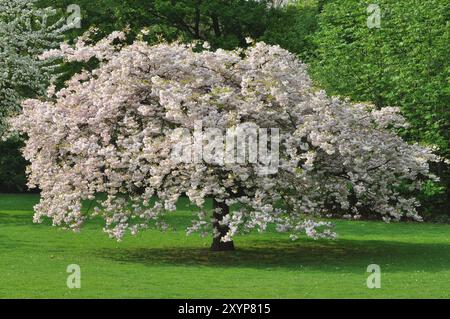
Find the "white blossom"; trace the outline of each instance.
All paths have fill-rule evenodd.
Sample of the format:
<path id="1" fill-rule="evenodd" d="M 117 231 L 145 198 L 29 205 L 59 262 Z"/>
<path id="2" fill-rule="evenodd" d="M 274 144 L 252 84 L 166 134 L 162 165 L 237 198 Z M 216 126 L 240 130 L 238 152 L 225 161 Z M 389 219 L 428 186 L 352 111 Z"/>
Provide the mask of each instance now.
<path id="1" fill-rule="evenodd" d="M 39 8 L 35 7 L 36 0 L 0 0 L 0 137 L 4 134 L 7 127 L 7 118 L 20 109 L 20 101 L 25 98 L 45 95 L 47 85 L 55 68 L 53 61 L 42 61 L 37 58 L 44 50 L 55 47 L 62 39 L 62 33 L 69 27 L 64 25 L 62 19 L 54 24 L 49 24 L 50 17 L 56 13 L 50 8 Z"/>

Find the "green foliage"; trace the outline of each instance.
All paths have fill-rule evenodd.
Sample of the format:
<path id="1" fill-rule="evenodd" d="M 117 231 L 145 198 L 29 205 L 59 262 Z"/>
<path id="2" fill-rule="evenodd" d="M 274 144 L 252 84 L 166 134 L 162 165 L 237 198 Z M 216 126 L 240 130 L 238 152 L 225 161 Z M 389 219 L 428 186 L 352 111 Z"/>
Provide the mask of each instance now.
<path id="1" fill-rule="evenodd" d="M 205 1 L 197 0 L 182 0 L 178 1 L 164 0 L 80 0 L 75 3 L 81 8 L 81 28 L 69 30 L 65 35 L 67 41 L 71 42 L 93 26 L 99 31 L 93 36 L 93 40 L 97 40 L 116 30 L 129 29 L 130 41 L 145 27 L 150 33 L 145 36 L 145 40 L 151 43 L 158 42 L 163 38 L 170 41 L 177 40 L 188 42 L 193 40 L 208 41 L 213 48 L 219 48 L 232 49 L 238 46 L 243 47 L 247 45 L 245 38 L 250 37 L 257 40 L 261 39 L 270 43 L 277 44 L 294 52 L 305 52 L 311 48 L 305 37 L 315 29 L 315 1 L 306 0 L 304 4 L 291 5 L 284 9 L 270 9 L 265 1 L 229 0 L 230 1 L 212 0 Z M 1 187 L 4 191 L 21 190 L 25 188 L 24 160 L 20 156 L 15 143 L 9 142 L 1 146 L 4 151 L 1 156 L 3 165 L 0 169 L 2 178 Z M 85 64 L 77 63 L 64 64 L 58 71 L 61 75 L 56 84 L 59 88 L 74 74 L 85 68 L 95 67 L 95 60 Z M 38 5 L 42 7 L 52 6 L 57 12 L 55 16 L 49 17 L 52 21 L 64 17 L 68 18 L 70 14 L 66 9 L 74 2 L 70 0 L 39 0 Z"/>
<path id="2" fill-rule="evenodd" d="M 319 28 L 312 38 L 316 49 L 311 68 L 313 79 L 330 94 L 349 97 L 357 101 L 370 101 L 378 107 L 391 106 L 399 106 L 412 127 L 402 132 L 404 137 L 411 141 L 435 145 L 439 147 L 439 153 L 445 157 L 450 158 L 450 102 L 449 78 L 450 68 L 448 62 L 450 58 L 448 47 L 450 40 L 449 15 L 449 2 L 444 0 L 389 0 L 369 1 L 337 0 L 325 4 L 319 18 Z M 367 9 L 370 3 L 377 3 L 381 10 L 381 28 L 370 28 L 367 25 L 368 14 Z M 435 197 L 435 201 L 449 206 L 449 190 L 445 196 L 436 189 L 427 195 Z M 434 170 L 441 176 L 444 185 L 449 186 L 449 168 L 442 164 Z"/>
<path id="3" fill-rule="evenodd" d="M 421 141 L 439 146 L 444 154 L 450 155 L 449 142 L 449 122 L 450 118 L 448 77 L 450 73 L 448 46 L 450 39 L 450 31 L 448 23 L 449 7 L 448 2 L 444 0 L 416 1 L 406 0 L 384 0 L 378 1 L 382 13 L 380 29 L 367 27 L 367 6 L 374 1 L 337 0 L 326 5 L 319 19 L 319 31 L 313 36 L 318 51 L 311 68 L 315 79 L 331 94 L 346 96 L 362 101 L 371 101 L 377 106 L 401 106 L 404 115 L 413 126 L 404 134 L 411 140 Z"/>
<path id="4" fill-rule="evenodd" d="M 0 141 L 0 192 L 21 192 L 27 190 L 26 183 L 25 169 L 27 162 L 21 155 L 19 149 L 23 146 L 23 142 L 14 136 L 6 141 Z"/>
<path id="5" fill-rule="evenodd" d="M 163 38 L 170 41 L 177 40 L 185 41 L 200 40 L 207 41 L 215 48 L 233 49 L 239 46 L 243 47 L 247 46 L 246 37 L 265 41 L 272 44 L 277 44 L 293 52 L 302 53 L 311 48 L 311 43 L 306 37 L 315 31 L 317 24 L 317 14 L 325 0 L 299 0 L 281 8 L 271 8 L 267 3 L 271 1 L 243 0 L 180 0 L 176 1 L 168 0 L 100 0 L 96 1 L 80 0 L 76 2 L 81 8 L 81 29 L 75 29 L 67 34 L 68 40 L 72 40 L 94 25 L 99 29 L 97 36 L 98 40 L 116 30 L 121 30 L 130 27 L 130 38 L 134 37 L 143 28 L 148 27 L 149 34 L 145 39 L 150 42 L 156 42 Z M 40 0 L 40 4 L 44 6 L 52 6 L 60 10 L 61 15 L 69 15 L 64 11 L 73 0 Z M 307 58 L 307 53 L 302 56 Z"/>
<path id="6" fill-rule="evenodd" d="M 408 140 L 437 145 L 444 156 L 450 158 L 449 143 L 450 139 L 449 76 L 449 4 L 444 0 L 379 0 L 375 1 L 333 0 L 299 0 L 281 9 L 268 9 L 267 1 L 245 0 L 99 0 L 95 1 L 77 0 L 82 15 L 81 28 L 66 33 L 67 40 L 71 41 L 94 25 L 99 30 L 94 39 L 99 39 L 115 30 L 130 29 L 130 41 L 143 28 L 148 27 L 149 34 L 144 39 L 151 43 L 162 39 L 188 41 L 194 40 L 207 41 L 215 48 L 231 49 L 240 46 L 246 46 L 245 37 L 276 44 L 298 54 L 300 58 L 311 65 L 310 70 L 318 86 L 326 89 L 330 94 L 344 96 L 360 101 L 371 101 L 377 106 L 399 106 L 412 126 L 402 133 Z M 444 163 L 434 165 L 434 170 L 441 177 L 442 183 L 428 184 L 425 192 L 420 195 L 428 210 L 450 211 L 450 169 Z M 367 6 L 373 3 L 379 4 L 382 13 L 380 29 L 367 27 Z M 69 16 L 65 9 L 74 2 L 70 0 L 39 0 L 42 6 L 52 6 L 59 10 L 60 15 Z M 60 85 L 73 74 L 90 65 L 72 64 L 64 66 Z M 7 161 L 17 169 L 21 159 Z M 23 185 L 23 173 L 19 173 L 17 179 L 19 185 Z M 2 172 L 11 172 L 6 167 Z M 16 154 L 14 150 L 9 150 L 10 154 Z"/>

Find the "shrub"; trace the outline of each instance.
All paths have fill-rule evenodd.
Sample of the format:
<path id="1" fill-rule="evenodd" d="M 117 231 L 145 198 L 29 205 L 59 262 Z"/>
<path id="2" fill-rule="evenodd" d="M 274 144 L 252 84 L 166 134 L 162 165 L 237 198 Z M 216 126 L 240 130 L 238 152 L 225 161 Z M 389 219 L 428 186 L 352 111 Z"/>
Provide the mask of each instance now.
<path id="1" fill-rule="evenodd" d="M 349 97 L 356 101 L 370 101 L 380 108 L 387 106 L 399 106 L 411 126 L 400 133 L 409 141 L 415 141 L 438 146 L 440 154 L 449 160 L 450 156 L 450 109 L 449 105 L 450 91 L 448 82 L 450 69 L 448 62 L 450 57 L 448 47 L 450 42 L 449 13 L 449 2 L 444 0 L 421 1 L 417 0 L 391 0 L 369 1 L 338 0 L 326 3 L 319 17 L 319 27 L 313 38 L 313 42 L 317 46 L 311 69 L 313 79 L 330 94 Z M 449 166 L 442 163 L 434 165 L 434 170 L 440 175 L 443 185 L 447 185 L 447 195 L 443 194 L 438 184 L 427 196 L 429 203 L 438 205 L 437 209 L 450 211 Z M 367 23 L 367 8 L 370 3 L 377 3 L 381 11 L 381 28 L 368 28 Z"/>
<path id="2" fill-rule="evenodd" d="M 60 50 L 48 52 L 47 57 L 63 55 L 65 59 L 86 61 L 95 57 L 101 60 L 100 68 L 75 75 L 66 87 L 46 101 L 33 99 L 23 102 L 23 112 L 14 122 L 17 128 L 29 137 L 23 153 L 30 162 L 30 183 L 43 189 L 41 201 L 35 208 L 35 221 L 41 221 L 45 216 L 52 218 L 54 224 L 78 230 L 88 215 L 101 215 L 106 221 L 105 232 L 120 240 L 127 230 L 133 234 L 153 223 L 165 229 L 164 214 L 176 209 L 177 199 L 185 193 L 198 208 L 198 218 L 188 232 L 199 230 L 214 233 L 213 248 L 220 248 L 236 234 L 254 229 L 265 230 L 268 223 L 276 223 L 278 231 L 289 231 L 294 239 L 300 232 L 314 238 L 333 237 L 328 224 L 317 218 L 331 211 L 355 218 L 369 211 L 387 220 L 421 219 L 416 209 L 419 204 L 409 192 L 422 187 L 424 181 L 431 177 L 427 163 L 436 159 L 429 149 L 405 143 L 392 129 L 406 124 L 396 108 L 374 109 L 372 105 L 350 103 L 313 90 L 305 65 L 286 50 L 260 42 L 247 49 L 208 51 L 196 52 L 192 47 L 176 43 L 151 46 L 141 40 L 127 46 L 115 41 L 126 38 L 123 33 L 116 32 L 93 46 L 82 41 L 74 48 L 63 45 Z M 94 198 L 97 193 L 107 193 L 107 199 L 97 201 L 93 212 L 81 212 L 81 201 Z M 214 198 L 213 224 L 205 209 L 205 198 Z M 270 152 L 268 148 L 268 136 L 262 137 L 260 129 L 270 129 Z M 243 126 L 251 130 L 242 136 Z M 253 140 L 246 149 L 246 138 Z M 236 154 L 243 151 L 244 159 Z"/>

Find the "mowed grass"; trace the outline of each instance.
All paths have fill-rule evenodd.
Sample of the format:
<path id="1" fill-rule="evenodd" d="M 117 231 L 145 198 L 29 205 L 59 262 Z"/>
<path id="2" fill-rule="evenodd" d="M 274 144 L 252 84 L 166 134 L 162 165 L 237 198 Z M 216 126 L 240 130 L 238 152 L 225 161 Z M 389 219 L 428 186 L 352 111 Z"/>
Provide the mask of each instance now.
<path id="1" fill-rule="evenodd" d="M 235 237 L 236 252 L 212 252 L 208 250 L 212 238 L 202 238 L 197 235 L 186 236 L 184 229 L 193 217 L 192 209 L 185 200 L 180 203 L 178 211 L 169 217 L 176 229 L 164 233 L 154 230 L 143 232 L 134 237 L 128 236 L 120 243 L 110 239 L 103 233 L 101 220 L 89 221 L 80 233 L 73 233 L 50 226 L 50 222 L 39 224 L 32 224 L 32 207 L 40 199 L 35 195 L 16 195 L 0 194 L 0 298 L 450 298 L 450 225 L 407 223 L 386 224 L 381 222 L 349 221 L 335 221 L 339 239 L 334 241 L 302 239 L 294 242 L 285 234 L 271 232 Z M 78 264 L 81 268 L 81 289 L 68 289 L 66 283 L 68 274 L 66 270 L 69 264 Z M 367 266 L 374 263 L 381 267 L 381 289 L 367 289 Z"/>

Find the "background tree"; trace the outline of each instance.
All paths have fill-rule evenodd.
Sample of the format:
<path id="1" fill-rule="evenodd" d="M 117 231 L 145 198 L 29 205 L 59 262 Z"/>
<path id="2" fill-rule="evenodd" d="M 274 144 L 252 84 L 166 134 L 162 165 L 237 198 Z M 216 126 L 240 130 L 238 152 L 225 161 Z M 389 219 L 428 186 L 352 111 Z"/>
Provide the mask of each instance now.
<path id="1" fill-rule="evenodd" d="M 262 40 L 279 45 L 292 52 L 299 53 L 305 52 L 311 44 L 306 39 L 307 35 L 313 32 L 317 23 L 315 17 L 321 7 L 316 0 L 308 0 L 288 1 L 285 5 L 280 5 L 279 1 L 265 0 L 236 0 L 224 1 L 214 0 L 210 1 L 198 0 L 127 0 L 123 1 L 113 0 L 100 0 L 95 2 L 83 0 L 77 2 L 81 9 L 82 17 L 82 25 L 80 29 L 74 29 L 68 34 L 68 38 L 72 40 L 81 35 L 91 27 L 97 27 L 99 32 L 91 38 L 98 40 L 116 30 L 122 30 L 129 26 L 130 30 L 128 34 L 131 40 L 144 28 L 148 27 L 146 40 L 150 43 L 158 42 L 162 38 L 168 41 L 179 40 L 186 42 L 194 40 L 201 40 L 208 41 L 213 48 L 233 49 L 237 47 L 246 47 L 245 37 L 250 37 L 256 40 Z M 40 0 L 41 5 L 51 5 L 57 8 L 65 8 L 73 1 L 69 0 Z"/>
<path id="2" fill-rule="evenodd" d="M 271 10 L 266 1 L 246 0 L 231 0 L 227 1 L 213 0 L 208 1 L 200 0 L 154 0 L 150 1 L 138 0 L 128 0 L 124 1 L 112 0 L 103 0 L 95 2 L 81 0 L 78 4 L 82 10 L 83 23 L 81 30 L 74 30 L 73 35 L 80 35 L 90 27 L 94 26 L 99 29 L 97 40 L 115 30 L 121 30 L 128 26 L 132 29 L 129 35 L 137 34 L 144 27 L 149 27 L 150 33 L 155 37 L 151 38 L 156 41 L 158 36 L 162 36 L 167 40 L 184 40 L 188 42 L 192 40 L 202 40 L 207 41 L 214 47 L 220 47 L 229 49 L 246 45 L 245 37 L 257 38 L 262 35 L 267 27 L 267 17 Z M 59 8 L 64 8 L 72 2 L 69 0 L 40 0 L 41 5 L 52 5 Z"/>
<path id="3" fill-rule="evenodd" d="M 208 41 L 213 48 L 233 48 L 237 46 L 247 46 L 244 40 L 247 36 L 273 44 L 277 44 L 295 53 L 304 61 L 310 64 L 316 86 L 323 87 L 332 95 L 350 96 L 354 101 L 369 101 L 380 107 L 387 105 L 400 106 L 411 125 L 409 129 L 402 129 L 401 133 L 407 140 L 438 144 L 441 154 L 448 158 L 448 108 L 445 103 L 448 98 L 448 69 L 446 44 L 448 40 L 447 16 L 444 1 L 434 0 L 424 4 L 415 2 L 413 7 L 406 1 L 379 1 L 382 15 L 382 29 L 367 29 L 367 3 L 358 4 L 350 1 L 308 0 L 290 1 L 286 6 L 270 5 L 273 1 L 223 1 L 113 0 L 88 1 L 79 0 L 82 16 L 82 28 L 72 30 L 65 35 L 69 43 L 91 27 L 97 27 L 97 32 L 92 34 L 93 39 L 99 40 L 113 31 L 129 27 L 128 40 L 130 44 L 142 28 L 146 28 L 145 42 L 156 43 L 163 38 L 169 41 L 179 40 L 187 43 L 193 40 Z M 442 179 L 441 183 L 429 182 L 420 196 L 429 214 L 449 211 L 450 192 L 442 193 L 446 185 L 449 190 L 450 169 L 443 162 L 431 164 Z M 65 64 L 63 68 L 65 74 L 58 83 L 58 88 L 63 87 L 65 81 L 84 68 L 93 69 L 99 64 L 95 59 L 88 62 Z M 59 9 L 62 16 L 71 0 L 41 0 L 37 3 L 43 7 L 51 5 Z M 320 19 L 320 32 L 314 37 Z M 24 175 L 23 168 L 18 174 Z M 17 189 L 25 188 L 19 185 Z"/>
<path id="4" fill-rule="evenodd" d="M 307 1 L 304 5 L 301 0 L 298 5 L 291 4 L 287 7 L 269 6 L 266 2 L 252 1 L 179 1 L 174 7 L 171 1 L 128 0 L 124 1 L 112 0 L 102 0 L 96 1 L 78 0 L 81 11 L 81 28 L 71 28 L 64 33 L 64 40 L 71 42 L 86 31 L 93 27 L 97 28 L 96 34 L 92 34 L 92 38 L 97 40 L 114 31 L 130 27 L 129 37 L 131 42 L 142 28 L 149 27 L 145 40 L 152 44 L 163 38 L 170 41 L 177 40 L 189 42 L 195 39 L 209 40 L 213 47 L 230 48 L 247 45 L 243 38 L 248 36 L 281 46 L 299 54 L 304 60 L 308 60 L 311 43 L 305 37 L 314 30 L 316 23 L 313 15 L 315 10 L 314 1 Z M 15 138 L 0 146 L 3 151 L 0 155 L 0 191 L 7 192 L 23 191 L 27 189 L 25 181 L 25 160 L 20 156 L 19 147 L 23 146 L 19 139 Z M 60 75 L 56 83 L 59 89 L 74 74 L 85 68 L 92 68 L 98 64 L 94 61 L 88 63 L 66 63 L 58 69 Z M 39 0 L 34 2 L 36 7 L 45 8 L 51 5 L 56 10 L 50 19 L 58 17 L 68 17 L 67 7 L 74 2 L 70 0 Z M 42 92 L 49 81 L 34 81 L 39 85 L 38 91 Z M 35 89 L 25 89 L 26 96 L 30 97 Z M 193 32 L 198 18 L 198 35 Z M 18 105 L 13 102 L 13 108 L 17 109 Z M 48 76 L 41 73 L 41 77 Z M 193 14 L 199 12 L 200 16 Z"/>

